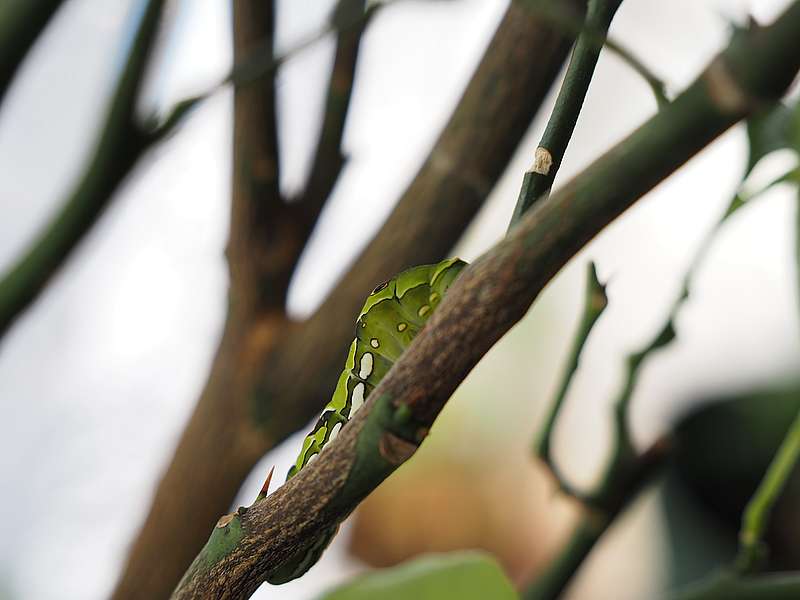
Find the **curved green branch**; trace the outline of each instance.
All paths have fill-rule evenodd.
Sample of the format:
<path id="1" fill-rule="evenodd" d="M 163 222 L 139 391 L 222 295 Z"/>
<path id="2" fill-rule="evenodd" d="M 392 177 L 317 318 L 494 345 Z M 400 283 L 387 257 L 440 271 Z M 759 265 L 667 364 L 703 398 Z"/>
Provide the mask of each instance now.
<path id="1" fill-rule="evenodd" d="M 146 148 L 156 141 L 154 136 L 135 122 L 136 103 L 156 36 L 165 0 L 149 0 L 142 15 L 124 67 L 117 85 L 97 144 L 86 169 L 59 212 L 14 267 L 0 279 L 0 338 L 4 335 L 16 318 L 32 303 L 86 233 L 100 216 L 114 193 Z"/>
<path id="2" fill-rule="evenodd" d="M 563 478 L 553 459 L 551 452 L 551 442 L 554 429 L 573 377 L 578 367 L 583 348 L 595 324 L 607 306 L 607 298 L 604 285 L 598 282 L 595 263 L 590 262 L 587 271 L 586 289 L 583 313 L 570 351 L 569 358 L 555 397 L 541 430 L 535 450 L 539 458 L 547 467 L 555 479 L 560 490 L 571 495 L 580 495 Z"/>

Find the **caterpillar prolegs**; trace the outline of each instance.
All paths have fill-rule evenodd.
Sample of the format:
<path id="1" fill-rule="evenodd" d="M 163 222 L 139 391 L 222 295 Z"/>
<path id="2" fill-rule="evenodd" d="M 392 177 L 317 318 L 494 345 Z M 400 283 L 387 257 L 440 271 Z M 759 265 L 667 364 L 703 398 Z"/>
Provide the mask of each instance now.
<path id="1" fill-rule="evenodd" d="M 370 394 L 427 321 L 456 277 L 467 263 L 455 257 L 436 264 L 414 267 L 402 272 L 390 280 L 377 286 L 367 298 L 356 322 L 356 335 L 350 346 L 345 368 L 340 377 L 333 395 L 310 434 L 304 440 L 300 454 L 288 473 L 287 481 L 316 458 L 361 407 Z M 281 583 L 299 577 L 313 565 L 336 532 L 334 528 L 320 534 L 311 547 L 295 556 L 268 579 L 273 583 Z"/>

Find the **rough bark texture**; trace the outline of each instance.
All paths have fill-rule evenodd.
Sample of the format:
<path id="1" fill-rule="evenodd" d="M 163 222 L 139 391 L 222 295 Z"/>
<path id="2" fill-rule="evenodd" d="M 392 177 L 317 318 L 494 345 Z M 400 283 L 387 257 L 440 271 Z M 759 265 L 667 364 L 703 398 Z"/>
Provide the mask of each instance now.
<path id="1" fill-rule="evenodd" d="M 342 366 L 357 312 L 365 296 L 376 283 L 411 265 L 437 261 L 449 252 L 484 201 L 510 159 L 566 58 L 571 41 L 533 14 L 528 2 L 513 2 L 509 8 L 468 87 L 430 155 L 382 229 L 315 315 L 303 323 L 287 323 L 261 288 L 254 289 L 248 278 L 299 252 L 291 220 L 280 231 L 268 226 L 263 234 L 271 243 L 262 253 L 263 239 L 253 239 L 249 225 L 259 220 L 257 209 L 238 201 L 234 190 L 234 211 L 228 255 L 231 263 L 232 315 L 208 383 L 158 490 L 148 517 L 130 555 L 114 598 L 167 598 L 206 538 L 217 517 L 227 511 L 245 475 L 265 452 L 311 419 L 327 401 Z M 253 118 L 247 109 L 237 103 L 236 121 Z M 251 306 L 275 307 L 275 311 L 250 312 Z M 240 362 L 257 366 L 251 370 L 241 369 Z M 272 276 L 275 285 L 289 282 Z"/>
<path id="2" fill-rule="evenodd" d="M 386 407 L 409 405 L 414 421 L 423 428 L 431 424 L 457 386 L 491 346 L 522 317 L 543 287 L 576 252 L 618 215 L 733 124 L 765 102 L 774 101 L 788 87 L 800 66 L 800 3 L 794 3 L 774 26 L 739 36 L 684 94 L 559 191 L 533 208 L 500 244 L 463 271 L 427 324 L 340 435 L 319 458 L 273 494 L 238 514 L 241 530 L 235 544 L 209 562 L 206 557 L 195 562 L 176 591 L 175 598 L 247 598 L 286 557 L 313 541 L 318 531 L 341 520 L 396 467 L 379 454 L 381 427 L 386 427 Z"/>

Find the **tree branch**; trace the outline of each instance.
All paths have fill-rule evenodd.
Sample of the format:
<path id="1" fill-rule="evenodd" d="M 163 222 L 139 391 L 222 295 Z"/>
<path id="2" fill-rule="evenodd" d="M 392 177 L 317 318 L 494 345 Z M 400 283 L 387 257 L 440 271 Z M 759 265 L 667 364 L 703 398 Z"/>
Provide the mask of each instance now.
<path id="1" fill-rule="evenodd" d="M 28 52 L 53 16 L 61 6 L 64 0 L 12 0 L 0 8 L 0 106 L 17 71 L 22 64 Z"/>
<path id="2" fill-rule="evenodd" d="M 288 285 L 294 265 L 293 255 L 298 244 L 279 187 L 280 166 L 277 133 L 275 83 L 275 69 L 270 69 L 258 77 L 236 86 L 234 96 L 232 195 L 231 221 L 227 252 L 230 274 L 230 290 L 231 310 L 233 314 L 250 315 L 256 310 L 265 309 L 283 312 Z M 274 1 L 234 0 L 233 5 L 233 34 L 234 64 L 243 65 L 256 54 L 268 65 L 274 62 L 273 46 L 275 11 Z"/>
<path id="3" fill-rule="evenodd" d="M 620 43 L 607 36 L 607 28 L 595 28 L 587 22 L 582 23 L 567 11 L 555 4 L 544 8 L 542 12 L 564 32 L 568 32 L 576 38 L 584 37 L 586 41 L 593 41 L 598 47 L 603 46 L 615 54 L 645 81 L 650 88 L 659 107 L 668 103 L 664 82 L 659 78 L 640 60 L 629 50 Z"/>
<path id="4" fill-rule="evenodd" d="M 114 598 L 167 597 L 206 540 L 209 529 L 221 513 L 227 511 L 243 478 L 266 451 L 300 428 L 319 411 L 338 377 L 356 316 L 366 293 L 382 280 L 409 266 L 439 260 L 452 248 L 504 170 L 561 67 L 571 41 L 537 13 L 540 0 L 515 0 L 510 6 L 464 94 L 426 162 L 379 233 L 313 317 L 305 323 L 287 323 L 274 313 L 245 326 L 228 325 L 205 389 L 157 491 L 149 514 L 132 550 Z M 570 5 L 580 6 L 579 0 L 571 0 Z"/>
<path id="5" fill-rule="evenodd" d="M 369 397 L 365 405 L 318 459 L 267 498 L 239 511 L 218 528 L 177 589 L 174 598 L 205 597 L 246 598 L 291 555 L 314 543 L 319 533 L 344 519 L 367 494 L 411 455 L 454 390 L 484 354 L 524 314 L 543 287 L 580 248 L 634 202 L 763 101 L 775 99 L 784 93 L 800 68 L 800 2 L 794 2 L 774 24 L 738 37 L 681 96 L 560 190 L 531 210 L 504 240 L 462 272 L 426 326 Z M 217 545 L 221 538 L 228 539 L 224 546 Z"/>
<path id="6" fill-rule="evenodd" d="M 135 107 L 161 17 L 164 0 L 149 0 L 139 20 L 136 33 L 93 154 L 83 174 L 60 211 L 26 252 L 18 263 L 0 279 L 0 338 L 4 335 L 14 321 L 36 298 L 82 238 L 100 216 L 116 190 L 147 148 L 158 141 L 159 137 L 136 122 Z M 162 131 L 159 135 L 166 135 L 167 131 Z"/>
<path id="7" fill-rule="evenodd" d="M 667 455 L 668 445 L 667 440 L 659 440 L 641 456 L 633 473 L 603 506 L 583 506 L 583 513 L 574 528 L 565 546 L 552 562 L 538 575 L 531 585 L 526 588 L 521 596 L 525 600 L 554 600 L 559 598 L 592 550 L 618 516 L 632 503 L 660 471 Z"/>
<path id="8" fill-rule="evenodd" d="M 360 18 L 357 26 L 346 29 L 339 26 L 334 62 L 328 89 L 325 114 L 308 181 L 299 201 L 303 216 L 303 225 L 308 238 L 324 205 L 331 193 L 345 163 L 345 158 L 342 152 L 342 140 L 352 92 L 361 39 L 368 22 L 368 18 Z M 349 14 L 363 15 L 366 9 L 366 0 L 340 0 L 332 18 L 333 24 L 348 19 Z M 373 5 L 370 14 L 375 10 Z"/>

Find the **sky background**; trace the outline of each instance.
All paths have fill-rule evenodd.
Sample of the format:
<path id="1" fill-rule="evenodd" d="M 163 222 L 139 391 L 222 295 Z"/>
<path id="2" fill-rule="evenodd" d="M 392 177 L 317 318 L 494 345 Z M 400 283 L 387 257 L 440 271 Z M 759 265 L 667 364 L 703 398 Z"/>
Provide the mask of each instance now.
<path id="1" fill-rule="evenodd" d="M 1 511 L 0 543 L 0 597 L 53 599 L 105 597 L 113 586 L 129 542 L 144 516 L 153 489 L 202 386 L 223 324 L 227 280 L 223 252 L 228 224 L 231 98 L 226 90 L 202 106 L 171 139 L 149 154 L 49 288 L 0 344 Z M 550 285 L 524 322 L 496 347 L 457 393 L 469 397 L 470 385 L 542 399 L 532 411 L 539 413 L 552 388 L 578 315 L 585 264 L 592 257 L 609 286 L 610 307 L 593 333 L 556 436 L 557 460 L 576 483 L 589 485 L 602 465 L 609 431 L 608 402 L 621 376 L 621 358 L 644 341 L 658 328 L 700 240 L 726 205 L 747 159 L 744 130 L 737 126 L 603 232 Z M 401 2 L 382 11 L 365 35 L 344 145 L 350 159 L 292 284 L 289 310 L 298 317 L 310 313 L 388 213 L 430 148 L 487 44 L 507 3 L 497 0 L 460 0 L 452 2 Z M 797 370 L 800 351 L 791 247 L 795 200 L 787 189 L 777 189 L 743 210 L 724 228 L 697 275 L 692 298 L 678 320 L 679 340 L 646 368 L 631 415 L 637 441 L 645 445 L 690 401 L 708 392 L 776 381 Z M 87 156 L 117 70 L 135 1 L 70 0 L 35 47 L 0 112 L 0 270 L 10 266 L 61 202 Z M 611 32 L 664 79 L 673 94 L 690 82 L 728 38 L 730 21 L 741 22 L 749 11 L 759 20 L 771 20 L 786 0 L 627 0 L 614 21 Z M 143 113 L 162 111 L 186 94 L 205 89 L 224 75 L 231 61 L 228 3 L 176 1 L 141 108 Z M 616 57 L 604 52 L 558 180 L 565 181 L 656 111 L 648 87 Z M 278 78 L 283 188 L 298 189 L 304 182 L 323 98 L 333 43 L 327 38 L 289 61 Z M 471 261 L 502 236 L 544 122 L 542 115 L 533 124 L 499 185 L 456 253 Z M 580 599 L 594 569 L 614 579 L 614 553 L 635 545 L 643 563 L 658 563 L 658 520 L 645 501 L 599 565 L 593 559 L 572 595 Z M 322 27 L 332 1 L 279 1 L 278 46 L 287 50 Z M 281 598 L 307 598 L 360 568 L 343 553 L 341 539 L 309 577 L 281 589 Z M 237 500 L 249 505 L 270 465 L 283 473 L 296 454 L 302 432 L 264 459 Z M 501 427 L 519 422 L 519 409 L 481 408 L 475 403 L 475 420 Z M 762 181 L 788 164 L 785 156 L 772 159 L 754 175 Z M 520 440 L 529 439 L 536 423 L 522 420 Z M 654 577 L 628 590 L 633 598 L 653 584 Z M 532 355 L 538 362 L 535 370 L 524 367 Z M 266 587 L 255 597 L 274 597 Z"/>

